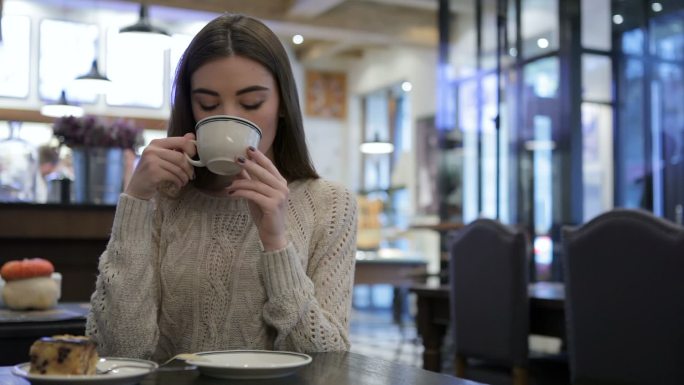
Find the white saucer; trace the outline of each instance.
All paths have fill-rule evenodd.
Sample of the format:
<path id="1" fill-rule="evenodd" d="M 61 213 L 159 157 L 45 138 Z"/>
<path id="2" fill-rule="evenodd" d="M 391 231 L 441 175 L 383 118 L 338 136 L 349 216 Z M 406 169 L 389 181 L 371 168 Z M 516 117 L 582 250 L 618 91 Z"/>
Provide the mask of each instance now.
<path id="1" fill-rule="evenodd" d="M 108 358 L 101 358 L 97 365 L 98 370 L 104 371 L 114 366 L 132 365 L 131 366 L 121 367 L 105 374 L 85 375 L 45 375 L 29 373 L 30 363 L 24 363 L 16 365 L 12 369 L 12 373 L 17 376 L 27 379 L 33 385 L 47 385 L 66 384 L 89 385 L 130 385 L 139 383 L 144 377 L 153 372 L 158 368 L 158 364 L 151 361 L 136 359 L 106 357 Z"/>
<path id="2" fill-rule="evenodd" d="M 229 351 L 218 351 L 197 353 L 185 362 L 191 365 L 195 365 L 202 374 L 212 377 L 228 379 L 260 379 L 281 377 L 293 374 L 300 368 L 310 363 L 313 359 L 308 355 L 301 353 L 281 351 L 251 350 L 233 350 Z"/>

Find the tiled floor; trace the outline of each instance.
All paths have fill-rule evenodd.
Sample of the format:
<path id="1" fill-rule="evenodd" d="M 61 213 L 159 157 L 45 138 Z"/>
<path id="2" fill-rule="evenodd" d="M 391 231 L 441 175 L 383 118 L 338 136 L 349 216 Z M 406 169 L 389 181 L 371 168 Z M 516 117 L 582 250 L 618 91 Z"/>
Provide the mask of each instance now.
<path id="1" fill-rule="evenodd" d="M 350 328 L 351 350 L 352 352 L 418 367 L 422 367 L 422 357 L 423 349 L 421 340 L 417 335 L 415 325 L 411 317 L 407 315 L 402 325 L 393 322 L 391 311 L 387 308 L 375 309 L 362 309 L 354 308 Z M 550 360 L 536 360 L 530 366 L 530 385 L 569 385 L 569 374 L 567 368 L 567 363 Z M 505 370 L 479 365 L 470 367 L 467 373 L 470 379 L 487 384 L 498 385 L 506 385 L 511 384 L 509 372 Z M 443 373 L 454 375 L 449 343 L 445 341 Z"/>
<path id="2" fill-rule="evenodd" d="M 357 353 L 369 356 L 377 357 L 421 368 L 423 348 L 420 340 L 418 339 L 413 321 L 407 320 L 401 326 L 393 322 L 391 310 L 362 310 L 354 309 L 350 327 L 351 351 Z"/>

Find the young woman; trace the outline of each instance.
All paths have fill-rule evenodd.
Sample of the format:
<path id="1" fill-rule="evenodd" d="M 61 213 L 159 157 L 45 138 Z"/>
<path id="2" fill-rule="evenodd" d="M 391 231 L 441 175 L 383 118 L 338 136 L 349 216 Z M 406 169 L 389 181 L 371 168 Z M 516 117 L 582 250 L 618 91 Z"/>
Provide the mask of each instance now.
<path id="1" fill-rule="evenodd" d="M 356 207 L 354 195 L 342 187 L 320 179 L 312 166 L 306 146 L 296 87 L 288 57 L 278 38 L 262 23 L 250 17 L 225 14 L 213 20 L 194 37 L 181 60 L 176 75 L 175 92 L 167 138 L 153 141 L 143 152 L 140 162 L 118 204 L 109 243 L 99 262 L 99 273 L 86 331 L 98 343 L 100 355 L 151 358 L 160 362 L 181 353 L 231 349 L 268 349 L 310 352 L 347 350 L 356 240 Z M 237 177 L 220 177 L 202 168 L 192 169 L 184 155 L 195 156 L 194 125 L 204 117 L 223 114 L 249 119 L 261 128 L 263 135 L 258 148 L 247 148 L 247 156 L 236 159 L 243 169 Z"/>

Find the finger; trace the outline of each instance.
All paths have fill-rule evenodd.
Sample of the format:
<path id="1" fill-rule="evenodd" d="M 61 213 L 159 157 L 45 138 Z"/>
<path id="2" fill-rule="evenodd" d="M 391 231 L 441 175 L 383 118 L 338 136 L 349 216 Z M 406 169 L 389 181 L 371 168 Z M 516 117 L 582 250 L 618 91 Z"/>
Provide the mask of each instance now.
<path id="1" fill-rule="evenodd" d="M 251 159 L 247 159 L 243 157 L 238 157 L 237 162 L 248 172 L 252 179 L 256 179 L 272 187 L 277 189 L 281 189 L 286 188 L 286 184 L 285 179 L 281 177 L 279 173 L 275 175 L 270 172 L 265 168 Z"/>
<path id="2" fill-rule="evenodd" d="M 172 163 L 181 168 L 185 173 L 189 179 L 193 179 L 194 173 L 194 168 L 187 160 L 184 153 L 176 151 L 164 149 L 156 149 L 155 153 L 160 159 L 160 160 Z"/>
<path id="3" fill-rule="evenodd" d="M 252 146 L 250 146 L 247 151 L 248 157 L 253 160 L 262 167 L 282 181 L 284 184 L 286 181 L 284 177 L 282 177 L 280 173 L 271 160 L 264 154 L 256 148 Z"/>
<path id="4" fill-rule="evenodd" d="M 171 162 L 161 161 L 158 165 L 162 172 L 162 179 L 176 183 L 179 188 L 186 185 L 190 179 L 183 169 L 177 165 Z"/>
<path id="5" fill-rule="evenodd" d="M 229 191 L 229 194 L 234 197 L 244 198 L 255 204 L 260 208 L 262 212 L 267 211 L 272 211 L 276 208 L 275 201 L 270 198 L 269 197 L 252 190 L 240 189 L 242 190 L 233 190 Z"/>
<path id="6" fill-rule="evenodd" d="M 191 157 L 196 154 L 196 148 L 194 144 L 189 137 L 170 137 L 158 139 L 155 139 L 150 142 L 150 146 L 157 148 L 162 148 L 172 150 L 178 150 L 183 152 L 187 154 Z"/>
<path id="7" fill-rule="evenodd" d="M 239 180 L 234 180 L 232 184 L 228 187 L 228 191 L 247 190 L 253 191 L 258 193 L 267 197 L 276 197 L 280 195 L 279 191 L 267 185 L 262 182 L 254 180 L 241 179 Z"/>

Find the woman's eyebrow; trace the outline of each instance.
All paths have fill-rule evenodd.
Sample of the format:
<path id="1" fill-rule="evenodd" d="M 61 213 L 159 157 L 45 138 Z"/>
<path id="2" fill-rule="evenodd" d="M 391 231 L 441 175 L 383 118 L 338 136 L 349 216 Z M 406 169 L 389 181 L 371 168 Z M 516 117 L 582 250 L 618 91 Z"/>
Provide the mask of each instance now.
<path id="1" fill-rule="evenodd" d="M 219 96 L 218 92 L 203 88 L 199 88 L 192 90 L 192 94 L 205 94 L 213 96 Z"/>
<path id="2" fill-rule="evenodd" d="M 236 92 L 236 95 L 240 95 L 246 93 L 257 91 L 266 91 L 270 89 L 267 87 L 255 85 L 253 86 L 251 86 L 241 89 Z"/>

